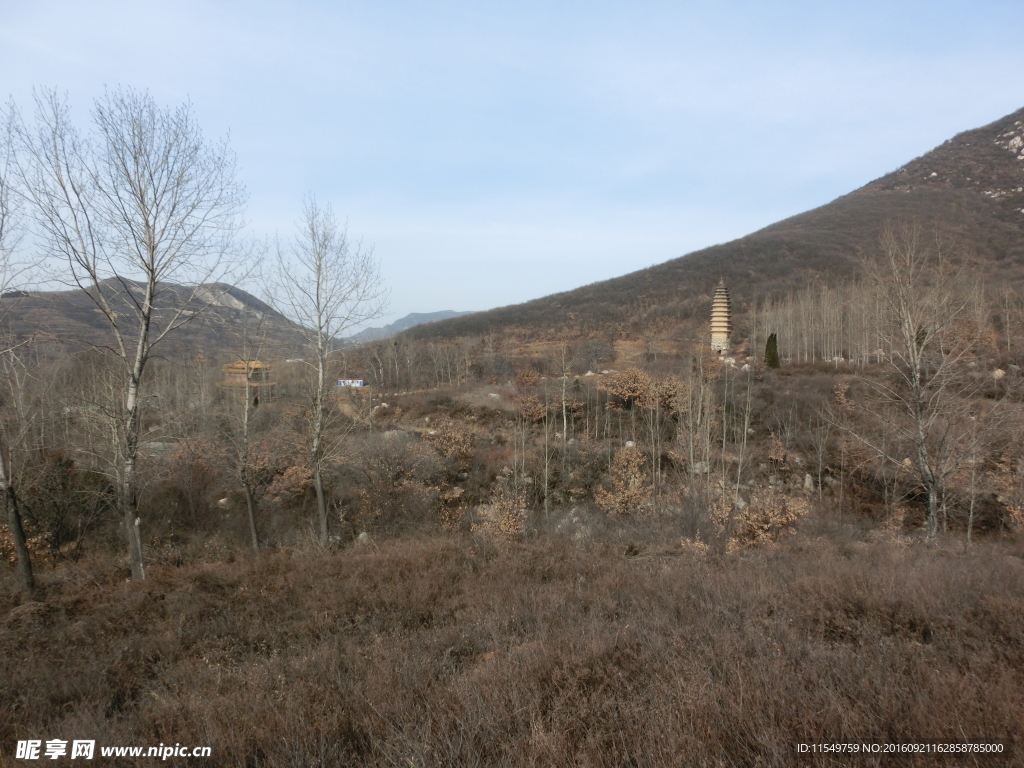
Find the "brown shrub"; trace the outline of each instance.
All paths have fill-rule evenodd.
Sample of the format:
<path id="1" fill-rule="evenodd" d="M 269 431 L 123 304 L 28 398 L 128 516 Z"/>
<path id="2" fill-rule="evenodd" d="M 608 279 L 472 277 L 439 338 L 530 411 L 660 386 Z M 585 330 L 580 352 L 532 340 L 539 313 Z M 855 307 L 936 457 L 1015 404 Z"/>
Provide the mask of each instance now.
<path id="1" fill-rule="evenodd" d="M 22 513 L 30 548 L 41 556 L 57 556 L 71 545 L 77 545 L 88 531 L 114 518 L 115 492 L 109 479 L 98 472 L 82 468 L 63 451 L 46 451 L 39 454 L 25 469 L 26 477 L 21 490 Z"/>
<path id="2" fill-rule="evenodd" d="M 207 529 L 212 522 L 209 517 L 217 493 L 223 489 L 224 467 L 216 462 L 220 452 L 217 445 L 207 439 L 182 440 L 164 461 L 155 464 L 157 477 L 143 495 L 140 506 L 143 516 L 148 520 L 158 521 L 157 531 L 167 526 L 174 528 Z"/>
<path id="3" fill-rule="evenodd" d="M 272 501 L 286 505 L 293 505 L 303 499 L 311 487 L 313 482 L 312 472 L 308 467 L 296 465 L 287 468 L 273 479 L 269 485 L 266 494 Z"/>
<path id="4" fill-rule="evenodd" d="M 408 526 L 426 523 L 436 518 L 441 477 L 443 468 L 441 458 L 430 444 L 400 432 L 395 431 L 354 441 L 350 447 L 350 454 L 343 467 L 344 492 L 341 496 L 345 514 L 358 530 L 373 529 L 394 531 Z"/>
<path id="5" fill-rule="evenodd" d="M 493 485 L 489 503 L 479 507 L 477 511 L 477 519 L 472 526 L 473 531 L 495 539 L 514 539 L 524 536 L 530 521 L 530 506 L 532 487 L 520 473 L 513 472 L 511 468 L 505 467 L 498 474 Z"/>
<path id="6" fill-rule="evenodd" d="M 797 763 L 797 742 L 1021 738 L 1024 719 L 1024 567 L 1021 548 L 985 543 L 959 555 L 958 550 L 797 537 L 784 546 L 718 558 L 622 553 L 619 547 L 548 540 L 494 547 L 450 538 L 411 540 L 324 554 L 270 553 L 255 561 L 152 568 L 146 582 L 126 582 L 123 563 L 89 559 L 40 572 L 37 602 L 21 603 L 12 578 L 0 583 L 0 743 L 8 751 L 19 738 L 96 738 L 100 744 L 195 744 L 212 746 L 214 765 L 396 765 L 783 766 Z M 960 765 L 1021 764 L 1017 753 L 1009 761 L 963 758 Z M 824 757 L 814 764 L 849 766 L 849 759 Z M 900 765 L 934 765 L 936 761 L 907 758 Z"/>
<path id="7" fill-rule="evenodd" d="M 426 442 L 435 448 L 437 452 L 457 464 L 464 464 L 468 459 L 471 453 L 473 442 L 473 433 L 466 425 L 453 421 L 443 421 L 423 436 Z"/>
<path id="8" fill-rule="evenodd" d="M 598 488 L 594 494 L 596 504 L 611 515 L 639 514 L 646 510 L 650 500 L 651 490 L 645 470 L 646 459 L 643 453 L 635 447 L 625 447 L 615 454 L 607 478 L 606 487 Z"/>

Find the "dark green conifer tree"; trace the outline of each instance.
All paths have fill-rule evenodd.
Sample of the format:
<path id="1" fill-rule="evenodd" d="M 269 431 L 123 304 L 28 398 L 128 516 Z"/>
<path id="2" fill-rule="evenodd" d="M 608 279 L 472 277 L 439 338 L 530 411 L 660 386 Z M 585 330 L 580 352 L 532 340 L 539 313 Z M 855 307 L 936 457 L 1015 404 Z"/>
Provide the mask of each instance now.
<path id="1" fill-rule="evenodd" d="M 776 333 L 773 333 L 768 337 L 765 349 L 764 363 L 768 368 L 777 369 L 781 366 L 778 352 Z"/>

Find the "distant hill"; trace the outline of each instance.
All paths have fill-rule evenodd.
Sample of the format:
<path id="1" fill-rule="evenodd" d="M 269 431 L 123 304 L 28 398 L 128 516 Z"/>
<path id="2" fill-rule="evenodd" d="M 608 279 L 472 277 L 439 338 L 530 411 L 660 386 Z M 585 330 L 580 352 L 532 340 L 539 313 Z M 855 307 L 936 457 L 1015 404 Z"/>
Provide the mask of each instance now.
<path id="1" fill-rule="evenodd" d="M 464 312 L 449 310 L 444 310 L 430 313 L 411 313 L 392 323 L 382 327 L 367 328 L 346 339 L 352 343 L 362 343 L 387 338 L 400 332 L 416 326 L 441 320 L 472 314 L 472 312 Z"/>
<path id="2" fill-rule="evenodd" d="M 413 328 L 404 333 L 414 338 L 454 337 L 499 332 L 525 339 L 611 337 L 669 330 L 687 322 L 702 322 L 708 315 L 713 288 L 724 277 L 732 295 L 734 308 L 740 312 L 771 296 L 778 296 L 812 283 L 833 283 L 854 274 L 857 255 L 877 249 L 880 232 L 888 221 L 916 220 L 926 227 L 937 225 L 954 231 L 978 256 L 986 277 L 994 284 L 1024 286 L 1024 108 L 986 126 L 960 134 L 900 168 L 828 204 L 777 223 L 732 242 L 707 248 L 624 276 L 524 303 Z"/>
<path id="3" fill-rule="evenodd" d="M 191 306 L 186 305 L 193 288 L 165 283 L 159 286 L 154 326 L 157 333 L 169 319 L 175 308 L 184 306 L 186 313 L 199 314 L 183 326 L 171 332 L 158 349 L 160 354 L 232 354 L 246 310 L 264 317 L 263 326 L 266 330 L 266 349 L 270 352 L 285 354 L 300 348 L 301 340 L 293 323 L 268 305 L 240 288 L 220 283 L 201 286 Z M 17 338 L 34 337 L 37 341 L 71 349 L 110 345 L 113 339 L 108 322 L 83 289 L 76 290 L 35 292 L 13 291 L 0 297 L 0 314 L 6 331 Z M 107 286 L 119 286 L 114 309 L 127 312 L 128 291 L 141 291 L 141 284 L 126 280 L 119 284 L 110 279 Z"/>
<path id="4" fill-rule="evenodd" d="M 287 318 L 259 299 L 240 288 L 220 283 L 200 286 L 192 308 L 186 306 L 186 313 L 197 313 L 194 319 L 172 332 L 159 348 L 161 354 L 235 354 L 233 346 L 246 310 L 250 313 L 249 324 L 253 323 L 253 313 L 264 317 L 266 355 L 299 355 L 304 343 L 296 326 Z M 108 323 L 84 290 L 80 290 L 35 292 L 11 291 L 0 296 L 0 317 L 7 332 L 18 338 L 32 337 L 39 341 L 73 349 L 110 345 L 113 340 Z M 343 344 L 356 344 L 389 337 L 415 326 L 443 319 L 458 317 L 473 313 L 445 310 L 431 313 L 412 313 L 384 327 L 367 329 L 344 340 Z M 155 328 L 157 333 L 172 311 L 186 302 L 192 291 L 191 287 L 164 283 L 159 289 Z M 107 286 L 117 288 L 123 311 L 128 312 L 126 287 L 134 292 L 142 290 L 142 284 L 131 281 L 116 282 L 109 280 Z"/>

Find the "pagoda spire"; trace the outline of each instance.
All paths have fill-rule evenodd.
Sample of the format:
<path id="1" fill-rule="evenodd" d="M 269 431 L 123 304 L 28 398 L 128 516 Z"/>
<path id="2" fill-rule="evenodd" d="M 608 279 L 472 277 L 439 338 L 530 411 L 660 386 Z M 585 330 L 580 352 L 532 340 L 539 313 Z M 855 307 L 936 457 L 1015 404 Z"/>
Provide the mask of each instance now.
<path id="1" fill-rule="evenodd" d="M 729 294 L 725 286 L 724 278 L 719 281 L 712 301 L 711 324 L 711 347 L 713 351 L 722 354 L 728 354 L 730 346 L 730 337 L 732 329 L 731 318 L 731 306 Z"/>

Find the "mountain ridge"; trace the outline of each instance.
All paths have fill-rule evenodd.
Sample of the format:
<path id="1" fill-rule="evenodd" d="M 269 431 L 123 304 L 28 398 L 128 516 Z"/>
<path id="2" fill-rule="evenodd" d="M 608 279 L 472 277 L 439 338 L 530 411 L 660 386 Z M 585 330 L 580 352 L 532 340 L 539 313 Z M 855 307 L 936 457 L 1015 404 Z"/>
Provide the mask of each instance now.
<path id="1" fill-rule="evenodd" d="M 194 355 L 200 352 L 227 352 L 232 345 L 232 339 L 240 333 L 243 313 L 250 310 L 263 318 L 262 330 L 266 332 L 265 348 L 285 350 L 295 348 L 303 342 L 294 323 L 266 303 L 239 287 L 221 283 L 192 286 L 163 283 L 158 285 L 157 310 L 154 314 L 154 331 L 159 332 L 174 311 L 181 309 L 192 318 L 182 326 L 172 330 L 158 348 L 162 354 L 181 354 Z M 84 289 L 78 288 L 65 291 L 12 291 L 0 298 L 0 313 L 6 332 L 17 338 L 30 338 L 71 350 L 110 346 L 114 342 L 109 322 Z M 114 313 L 128 313 L 129 291 L 142 290 L 142 284 L 128 278 L 111 277 L 103 281 L 102 286 L 115 289 L 108 293 Z M 131 338 L 131 329 L 129 325 L 123 331 Z"/>
<path id="2" fill-rule="evenodd" d="M 891 221 L 908 220 L 950 232 L 975 253 L 989 283 L 1024 287 L 1024 108 L 986 125 L 959 133 L 928 152 L 826 204 L 779 221 L 730 242 L 710 246 L 644 269 L 522 303 L 480 312 L 413 313 L 383 328 L 365 329 L 342 343 L 365 343 L 393 330 L 410 339 L 439 339 L 500 333 L 526 340 L 554 340 L 574 338 L 630 338 L 706 327 L 712 292 L 719 279 L 726 280 L 737 316 L 771 298 L 778 298 L 806 285 L 833 284 L 855 276 L 859 257 L 877 248 L 882 228 Z M 33 337 L 74 349 L 111 344 L 109 324 L 82 289 L 69 291 L 11 292 L 0 298 L 0 315 L 14 337 Z M 203 303 L 212 305 L 193 321 L 171 333 L 160 349 L 193 354 L 206 350 L 227 350 L 231 337 L 225 331 L 237 327 L 243 311 L 250 308 L 268 318 L 267 346 L 288 356 L 303 343 L 296 325 L 267 304 L 237 286 L 212 284 L 201 289 Z M 168 304 L 180 306 L 189 287 L 164 285 Z M 124 279 L 118 283 L 126 289 L 135 283 Z"/>
<path id="3" fill-rule="evenodd" d="M 160 349 L 173 353 L 194 355 L 198 353 L 230 353 L 232 338 L 240 333 L 242 316 L 247 310 L 262 318 L 262 330 L 266 330 L 266 341 L 263 346 L 268 354 L 295 354 L 305 343 L 296 325 L 270 305 L 240 287 L 222 283 L 215 283 L 193 286 L 164 283 L 158 286 L 155 331 L 179 307 L 195 317 L 169 333 Z M 7 332 L 17 338 L 32 338 L 71 349 L 110 346 L 114 340 L 107 320 L 83 288 L 62 291 L 39 291 L 11 290 L 0 297 L 0 316 Z M 336 340 L 339 345 L 347 346 L 390 337 L 413 326 L 473 313 L 449 310 L 430 313 L 411 313 L 386 326 L 366 329 L 350 337 Z M 144 284 L 128 278 L 111 277 L 101 282 L 117 314 L 128 312 L 129 293 L 141 293 Z M 189 308 L 188 299 L 194 292 L 193 309 Z"/>
<path id="4" fill-rule="evenodd" d="M 385 326 L 367 328 L 347 338 L 346 341 L 353 343 L 361 343 L 388 338 L 400 332 L 415 326 L 474 313 L 467 311 L 441 310 L 436 312 L 426 313 L 413 312 Z"/>
<path id="5" fill-rule="evenodd" d="M 636 336 L 705 322 L 715 284 L 722 277 L 728 285 L 738 314 L 767 298 L 780 296 L 808 284 L 834 284 L 855 275 L 857 260 L 877 247 L 881 231 L 888 222 L 906 220 L 951 232 L 970 247 L 984 264 L 989 281 L 1024 285 L 1024 108 L 986 125 L 959 133 L 937 147 L 890 172 L 826 204 L 782 220 L 730 242 L 708 247 L 642 270 L 525 302 L 404 331 L 407 337 L 421 339 L 504 333 L 527 339 Z"/>

